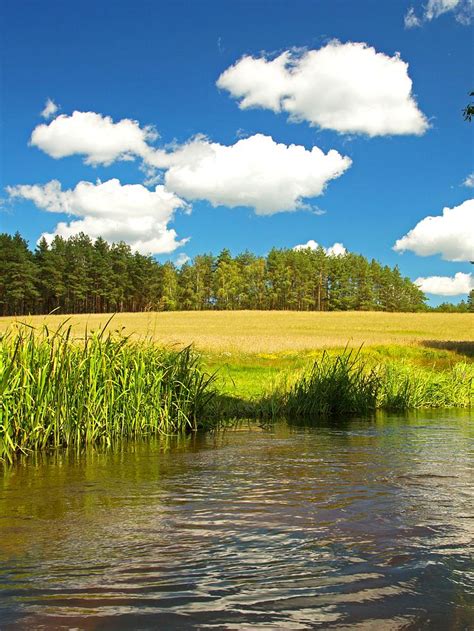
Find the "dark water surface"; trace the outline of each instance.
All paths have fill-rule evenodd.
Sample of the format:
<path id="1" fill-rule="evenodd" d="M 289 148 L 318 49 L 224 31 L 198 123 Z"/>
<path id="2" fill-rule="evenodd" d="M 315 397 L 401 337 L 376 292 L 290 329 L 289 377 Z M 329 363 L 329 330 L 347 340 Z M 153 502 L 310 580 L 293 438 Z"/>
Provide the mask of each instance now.
<path id="1" fill-rule="evenodd" d="M 350 629 L 474 629 L 474 500 L 473 496 L 474 422 L 466 412 L 401 417 L 380 416 L 373 421 L 355 421 L 337 425 L 299 428 L 281 423 L 268 430 L 249 429 L 161 442 L 129 444 L 111 451 L 36 457 L 0 473 L 0 629 Z"/>

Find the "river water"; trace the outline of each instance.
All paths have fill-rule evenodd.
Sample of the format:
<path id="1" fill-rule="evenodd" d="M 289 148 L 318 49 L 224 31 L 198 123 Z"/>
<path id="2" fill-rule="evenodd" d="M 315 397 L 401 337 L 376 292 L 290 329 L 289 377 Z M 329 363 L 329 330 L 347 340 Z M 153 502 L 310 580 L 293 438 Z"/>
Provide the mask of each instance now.
<path id="1" fill-rule="evenodd" d="M 474 499 L 473 495 L 474 421 L 466 411 L 396 417 L 381 415 L 372 420 L 354 420 L 331 426 L 298 427 L 281 422 L 268 429 L 243 425 L 236 430 L 171 440 L 129 444 L 107 451 L 32 457 L 0 473 L 0 629 L 13 629 L 367 629 L 371 630 L 420 629 L 474 629 Z"/>

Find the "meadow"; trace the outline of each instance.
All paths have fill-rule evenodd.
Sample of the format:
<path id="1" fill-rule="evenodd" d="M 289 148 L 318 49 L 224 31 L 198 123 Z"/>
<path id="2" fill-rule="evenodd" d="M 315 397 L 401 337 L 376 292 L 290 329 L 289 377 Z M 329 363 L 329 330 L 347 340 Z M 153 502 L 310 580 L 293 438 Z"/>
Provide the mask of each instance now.
<path id="1" fill-rule="evenodd" d="M 111 328 L 142 339 L 146 337 L 160 344 L 186 346 L 193 343 L 197 350 L 208 353 L 273 354 L 282 354 L 331 348 L 368 346 L 414 346 L 460 348 L 459 342 L 474 343 L 474 324 L 472 314 L 360 312 L 242 311 L 177 311 L 173 312 L 119 313 L 114 316 Z M 110 314 L 71 315 L 69 321 L 76 335 L 82 335 L 85 329 L 98 329 L 108 321 Z M 66 316 L 61 315 L 0 318 L 0 332 L 17 320 L 36 326 L 47 324 L 52 330 L 64 322 Z"/>
<path id="2" fill-rule="evenodd" d="M 182 348 L 192 344 L 201 355 L 205 366 L 211 371 L 218 370 L 221 390 L 231 395 L 247 398 L 259 396 L 271 389 L 283 373 L 300 370 L 312 363 L 325 349 L 340 353 L 346 346 L 356 349 L 362 347 L 362 352 L 381 362 L 398 361 L 412 363 L 418 366 L 443 369 L 474 356 L 474 319 L 472 314 L 357 312 L 238 311 L 177 311 L 170 312 L 117 313 L 109 325 L 110 329 L 140 340 L 147 339 L 161 345 Z M 86 330 L 98 330 L 109 320 L 110 314 L 70 315 L 68 321 L 74 336 L 82 337 Z M 61 325 L 67 316 L 52 315 L 15 318 L 0 318 L 0 333 L 16 321 L 25 322 L 36 328 L 46 324 L 52 330 Z"/>

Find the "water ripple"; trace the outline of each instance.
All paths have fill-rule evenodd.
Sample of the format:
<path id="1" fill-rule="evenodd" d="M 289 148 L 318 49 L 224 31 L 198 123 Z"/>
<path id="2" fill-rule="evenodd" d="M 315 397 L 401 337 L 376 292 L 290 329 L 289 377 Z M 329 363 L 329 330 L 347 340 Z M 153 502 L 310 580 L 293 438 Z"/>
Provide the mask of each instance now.
<path id="1" fill-rule="evenodd" d="M 116 452 L 91 452 L 80 456 L 63 454 L 30 460 L 7 471 L 0 480 L 0 629 L 7 629 L 299 629 L 474 629 L 473 514 L 473 429 L 469 417 L 440 419 L 392 418 L 346 423 L 343 428 L 316 427 L 295 429 L 284 423 L 264 432 L 257 429 L 194 437 L 165 449 L 160 442 L 129 445 Z"/>

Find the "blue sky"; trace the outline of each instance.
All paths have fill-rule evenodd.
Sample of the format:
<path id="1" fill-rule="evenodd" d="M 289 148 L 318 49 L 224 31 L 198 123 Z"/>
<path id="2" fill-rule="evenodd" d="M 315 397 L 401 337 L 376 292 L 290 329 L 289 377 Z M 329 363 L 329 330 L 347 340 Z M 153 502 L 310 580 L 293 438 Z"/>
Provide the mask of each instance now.
<path id="1" fill-rule="evenodd" d="M 313 240 L 327 248 L 336 242 L 385 264 L 396 265 L 411 278 L 446 277 L 426 285 L 438 294 L 431 300 L 460 300 L 472 284 L 470 258 L 474 258 L 474 223 L 473 188 L 462 184 L 474 173 L 473 125 L 463 121 L 461 113 L 473 84 L 472 2 L 464 0 L 397 1 L 355 0 L 128 1 L 63 3 L 3 0 L 2 7 L 2 114 L 0 183 L 4 200 L 0 216 L 1 231 L 20 231 L 33 246 L 41 234 L 68 234 L 82 226 L 94 236 L 102 229 L 110 241 L 117 235 L 164 260 L 228 248 L 235 254 L 246 249 L 264 255 L 272 247 L 292 247 Z M 264 71 L 287 50 L 289 62 L 279 64 L 285 87 Z M 337 55 L 361 77 L 350 89 L 336 62 Z M 392 119 L 373 130 L 377 109 L 384 111 L 394 106 Z M 384 63 L 395 78 L 385 87 L 375 64 Z M 48 98 L 60 107 L 50 118 L 40 117 Z M 412 94 L 402 94 L 407 77 L 413 82 Z M 56 179 L 62 188 L 45 190 L 44 185 Z M 151 124 L 160 136 L 154 140 L 146 130 Z M 73 113 L 95 113 L 94 117 L 72 117 Z M 107 146 L 114 137 L 122 151 Z M 339 155 L 330 165 L 328 155 L 331 150 Z M 76 189 L 80 181 L 90 182 L 89 188 Z M 288 119 L 291 106 L 299 122 Z M 254 106 L 241 107 L 246 96 Z M 98 190 L 97 183 L 116 182 Z M 398 252 L 392 248 L 398 240 L 403 240 Z M 254 158 L 256 172 L 247 173 Z M 276 100 L 266 102 L 275 90 Z"/>

